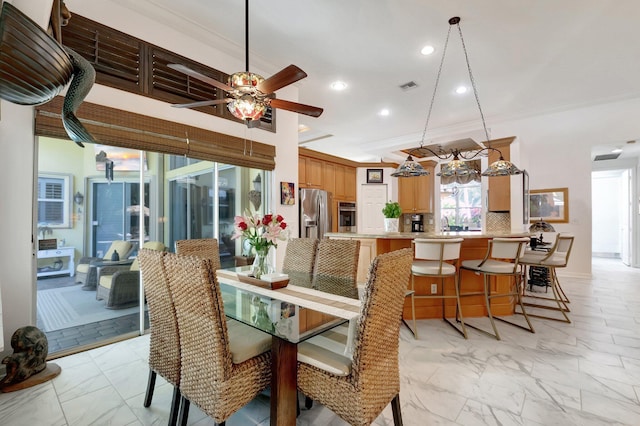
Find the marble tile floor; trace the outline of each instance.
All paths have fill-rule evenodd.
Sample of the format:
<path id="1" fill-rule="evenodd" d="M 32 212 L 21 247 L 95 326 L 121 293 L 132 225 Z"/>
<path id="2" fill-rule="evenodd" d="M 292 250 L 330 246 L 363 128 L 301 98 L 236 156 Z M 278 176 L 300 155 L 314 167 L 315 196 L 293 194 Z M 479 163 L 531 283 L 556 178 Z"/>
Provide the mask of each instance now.
<path id="1" fill-rule="evenodd" d="M 469 330 L 469 339 L 465 340 L 440 320 L 419 320 L 420 339 L 416 342 L 406 328 L 401 329 L 400 354 L 402 415 L 406 425 L 640 425 L 640 270 L 623 267 L 619 262 L 595 259 L 592 279 L 561 277 L 561 282 L 571 301 L 571 324 L 532 318 L 536 333 L 532 334 L 506 324 L 497 324 L 504 340 L 497 341 L 474 330 Z M 142 404 L 147 377 L 148 335 L 137 338 L 54 360 L 62 369 L 62 374 L 54 380 L 29 389 L 0 395 L 0 424 L 7 426 L 20 425 L 166 425 L 171 387 L 160 379 L 151 408 L 145 409 Z M 227 420 L 227 425 L 269 425 L 269 400 L 267 395 L 262 395 Z M 325 407 L 315 404 L 311 410 L 302 409 L 297 425 L 342 425 L 346 424 Z M 214 422 L 192 405 L 189 421 L 190 425 L 208 425 Z M 393 425 L 389 406 L 373 425 Z"/>

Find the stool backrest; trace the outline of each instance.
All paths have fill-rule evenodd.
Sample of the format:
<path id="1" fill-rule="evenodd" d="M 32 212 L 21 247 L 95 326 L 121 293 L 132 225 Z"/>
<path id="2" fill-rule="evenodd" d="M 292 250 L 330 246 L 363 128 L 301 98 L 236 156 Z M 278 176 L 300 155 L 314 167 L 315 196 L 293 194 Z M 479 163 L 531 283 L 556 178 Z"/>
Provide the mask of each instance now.
<path id="1" fill-rule="evenodd" d="M 560 266 L 561 267 L 567 265 L 571 251 L 574 240 L 574 236 L 569 234 L 559 234 L 557 238 L 556 246 L 552 256 L 554 262 L 559 262 L 562 264 L 556 264 L 556 267 Z"/>
<path id="2" fill-rule="evenodd" d="M 522 237 L 524 238 L 494 238 L 489 241 L 490 247 L 490 257 L 497 259 L 502 259 L 516 261 L 523 255 L 527 244 L 530 240 L 530 238 Z"/>
<path id="3" fill-rule="evenodd" d="M 432 239 L 422 239 L 418 238 L 414 240 L 415 246 L 414 258 L 422 260 L 434 260 L 438 261 L 455 260 L 459 259 L 461 245 L 464 240 L 460 238 Z"/>

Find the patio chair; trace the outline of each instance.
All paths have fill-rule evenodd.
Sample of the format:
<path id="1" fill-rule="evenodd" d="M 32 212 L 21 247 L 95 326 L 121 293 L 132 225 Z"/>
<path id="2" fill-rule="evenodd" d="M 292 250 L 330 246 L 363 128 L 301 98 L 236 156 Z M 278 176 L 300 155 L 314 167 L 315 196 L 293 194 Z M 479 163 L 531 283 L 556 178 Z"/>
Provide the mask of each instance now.
<path id="1" fill-rule="evenodd" d="M 102 258 L 85 256 L 80 259 L 76 267 L 76 272 L 75 276 L 76 283 L 82 283 L 83 285 L 82 290 L 95 290 L 97 285 L 97 273 L 96 264 L 105 261 L 110 261 L 115 251 L 117 251 L 119 259 L 122 259 L 124 264 L 135 246 L 129 241 L 117 240 L 112 242 L 110 247 Z"/>
<path id="2" fill-rule="evenodd" d="M 110 265 L 98 267 L 98 271 L 96 300 L 106 300 L 105 307 L 109 309 L 122 309 L 138 305 L 139 303 L 139 285 L 140 281 L 139 264 L 137 257 L 130 265 Z M 163 243 L 154 241 L 144 243 L 143 248 L 160 251 L 165 251 L 165 247 Z"/>

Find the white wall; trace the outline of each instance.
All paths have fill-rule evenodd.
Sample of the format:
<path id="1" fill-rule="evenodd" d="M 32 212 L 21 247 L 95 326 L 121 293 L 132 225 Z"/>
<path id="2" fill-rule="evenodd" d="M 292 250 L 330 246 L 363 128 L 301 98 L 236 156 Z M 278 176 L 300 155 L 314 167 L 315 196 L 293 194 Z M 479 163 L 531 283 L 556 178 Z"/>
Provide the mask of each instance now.
<path id="1" fill-rule="evenodd" d="M 592 252 L 609 256 L 615 254 L 619 256 L 621 252 L 621 245 L 620 230 L 622 225 L 620 221 L 620 209 L 624 206 L 621 202 L 622 198 L 620 182 L 620 172 L 615 176 L 603 176 L 598 174 L 600 173 L 594 173 L 592 180 L 592 193 L 594 198 L 592 209 L 592 216 L 594 224 L 592 231 Z"/>
<path id="2" fill-rule="evenodd" d="M 604 142 L 634 140 L 640 133 L 640 124 L 636 116 L 640 108 L 640 99 L 630 99 L 593 106 L 580 108 L 504 122 L 491 128 L 492 138 L 515 136 L 516 156 L 512 153 L 511 160 L 530 174 L 530 189 L 560 188 L 565 187 L 569 188 L 569 223 L 554 223 L 555 231 L 575 234 L 576 239 L 568 266 L 562 273 L 576 275 L 591 274 L 591 230 L 592 226 L 591 207 L 592 203 L 591 186 L 591 147 Z"/>
<path id="3" fill-rule="evenodd" d="M 34 164 L 33 107 L 16 105 L 0 100 L 0 149 L 3 154 L 3 165 L 0 169 L 0 177 L 4 183 L 0 188 L 0 232 L 5 242 L 0 249 L 0 286 L 3 318 L 4 350 L 0 357 L 11 352 L 10 337 L 17 328 L 27 325 L 35 325 L 35 252 L 32 240 Z M 276 146 L 276 170 L 272 175 L 274 184 L 281 181 L 297 182 L 297 114 L 279 110 L 277 114 L 277 133 L 248 128 L 244 125 L 190 110 L 172 108 L 169 104 L 96 84 L 92 89 L 86 101 L 186 124 Z M 243 60 L 229 57 L 196 40 L 189 39 L 172 29 L 165 28 L 110 1 L 89 2 L 78 0 L 67 0 L 66 4 L 74 12 L 218 69 L 230 72 L 244 68 Z M 23 0 L 12 3 L 31 16 L 38 15 L 48 17 L 52 1 Z M 281 206 L 278 191 L 272 191 L 269 202 L 273 212 L 283 215 L 289 224 L 298 224 L 297 206 Z M 280 90 L 278 95 L 295 102 L 298 97 L 297 88 L 292 85 Z M 282 254 L 286 244 L 278 246 L 278 252 Z M 278 255 L 278 263 L 284 256 Z M 29 7 L 20 7 L 23 2 Z"/>

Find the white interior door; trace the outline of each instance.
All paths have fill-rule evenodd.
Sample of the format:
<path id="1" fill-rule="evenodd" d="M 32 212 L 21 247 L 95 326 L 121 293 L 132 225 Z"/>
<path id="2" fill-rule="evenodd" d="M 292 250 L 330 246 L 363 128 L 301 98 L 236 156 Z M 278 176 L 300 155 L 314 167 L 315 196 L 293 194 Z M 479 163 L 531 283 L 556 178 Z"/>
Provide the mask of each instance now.
<path id="1" fill-rule="evenodd" d="M 384 232 L 384 217 L 382 210 L 385 204 L 388 200 L 388 191 L 387 184 L 361 184 L 362 204 L 363 209 L 360 215 L 361 221 L 357 228 L 359 233 L 365 233 L 378 234 Z"/>

